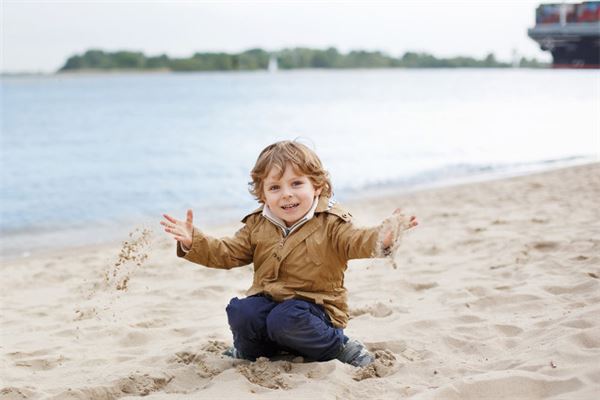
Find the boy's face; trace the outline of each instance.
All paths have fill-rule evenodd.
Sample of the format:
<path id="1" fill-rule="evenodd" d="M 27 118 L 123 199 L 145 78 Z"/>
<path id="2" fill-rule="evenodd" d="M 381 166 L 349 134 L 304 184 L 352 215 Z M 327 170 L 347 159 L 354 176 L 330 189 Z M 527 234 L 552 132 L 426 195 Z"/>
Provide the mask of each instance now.
<path id="1" fill-rule="evenodd" d="M 288 227 L 291 226 L 299 220 L 311 209 L 315 197 L 321 193 L 321 189 L 315 189 L 312 182 L 307 176 L 297 172 L 291 164 L 287 164 L 283 175 L 279 177 L 279 170 L 272 168 L 265 180 L 263 189 L 264 201 L 274 215 L 284 221 Z"/>

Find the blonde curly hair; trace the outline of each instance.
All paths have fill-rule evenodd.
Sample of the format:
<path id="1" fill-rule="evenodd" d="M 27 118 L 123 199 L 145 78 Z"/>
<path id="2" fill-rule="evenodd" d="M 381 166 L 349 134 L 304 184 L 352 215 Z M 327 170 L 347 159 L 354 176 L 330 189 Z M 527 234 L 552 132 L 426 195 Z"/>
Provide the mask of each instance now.
<path id="1" fill-rule="evenodd" d="M 291 164 L 297 172 L 307 176 L 311 181 L 316 190 L 322 189 L 321 195 L 327 197 L 332 196 L 332 185 L 330 181 L 329 174 L 324 168 L 319 158 L 316 153 L 305 145 L 296 141 L 291 141 L 287 140 L 277 142 L 270 145 L 261 151 L 251 172 L 251 176 L 252 180 L 249 184 L 249 191 L 260 203 L 264 203 L 264 180 L 274 167 L 279 171 L 279 177 L 283 176 L 287 163 Z"/>

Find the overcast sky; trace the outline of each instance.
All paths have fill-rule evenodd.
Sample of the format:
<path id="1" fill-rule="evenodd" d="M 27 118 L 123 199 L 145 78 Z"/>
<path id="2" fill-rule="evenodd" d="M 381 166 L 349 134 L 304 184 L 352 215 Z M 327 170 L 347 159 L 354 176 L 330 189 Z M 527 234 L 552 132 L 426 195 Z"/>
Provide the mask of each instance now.
<path id="1" fill-rule="evenodd" d="M 259 47 L 270 50 L 299 46 L 322 48 L 333 46 L 344 52 L 354 49 L 380 50 L 397 57 L 407 51 L 426 51 L 438 56 L 466 55 L 480 58 L 493 51 L 500 60 L 510 61 L 513 48 L 521 55 L 551 61 L 549 53 L 541 51 L 535 42 L 527 37 L 527 28 L 534 26 L 534 16 L 539 0 L 373 1 L 135 1 L 86 0 L 55 1 L 2 0 L 2 72 L 53 72 L 62 66 L 68 57 L 93 48 L 109 51 L 124 50 L 142 51 L 147 55 L 166 54 L 173 57 L 187 57 L 196 52 L 213 51 L 237 52 L 250 48 Z"/>

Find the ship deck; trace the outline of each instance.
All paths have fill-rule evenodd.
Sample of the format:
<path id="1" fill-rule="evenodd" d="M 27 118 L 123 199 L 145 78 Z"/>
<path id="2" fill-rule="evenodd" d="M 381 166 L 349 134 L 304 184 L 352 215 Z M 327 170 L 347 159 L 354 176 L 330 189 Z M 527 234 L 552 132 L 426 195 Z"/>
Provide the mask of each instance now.
<path id="1" fill-rule="evenodd" d="M 559 23 L 553 24 L 539 24 L 532 28 L 528 29 L 528 34 L 532 39 L 536 39 L 546 37 L 552 37 L 556 38 L 567 37 L 581 37 L 600 38 L 600 21 L 590 22 L 570 23 L 563 25 Z"/>

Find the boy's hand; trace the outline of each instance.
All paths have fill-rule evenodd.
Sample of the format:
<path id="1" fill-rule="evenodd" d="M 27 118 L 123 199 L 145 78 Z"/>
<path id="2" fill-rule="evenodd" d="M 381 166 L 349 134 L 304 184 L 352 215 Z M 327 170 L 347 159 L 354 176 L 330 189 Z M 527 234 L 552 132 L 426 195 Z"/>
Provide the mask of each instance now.
<path id="1" fill-rule="evenodd" d="M 191 209 L 187 209 L 187 216 L 185 221 L 178 220 L 166 214 L 163 214 L 164 220 L 159 223 L 165 227 L 165 232 L 171 234 L 175 240 L 179 241 L 186 249 L 190 249 L 192 244 L 193 224 L 193 213 Z"/>
<path id="2" fill-rule="evenodd" d="M 417 221 L 415 216 L 411 216 L 408 221 L 408 223 L 402 221 L 403 217 L 401 211 L 398 207 L 393 213 L 393 215 L 391 219 L 398 218 L 396 229 L 394 229 L 394 224 L 387 225 L 387 232 L 384 232 L 382 244 L 385 249 L 390 248 L 393 244 L 397 236 L 401 230 L 404 231 L 412 228 L 418 225 L 418 221 Z"/>

